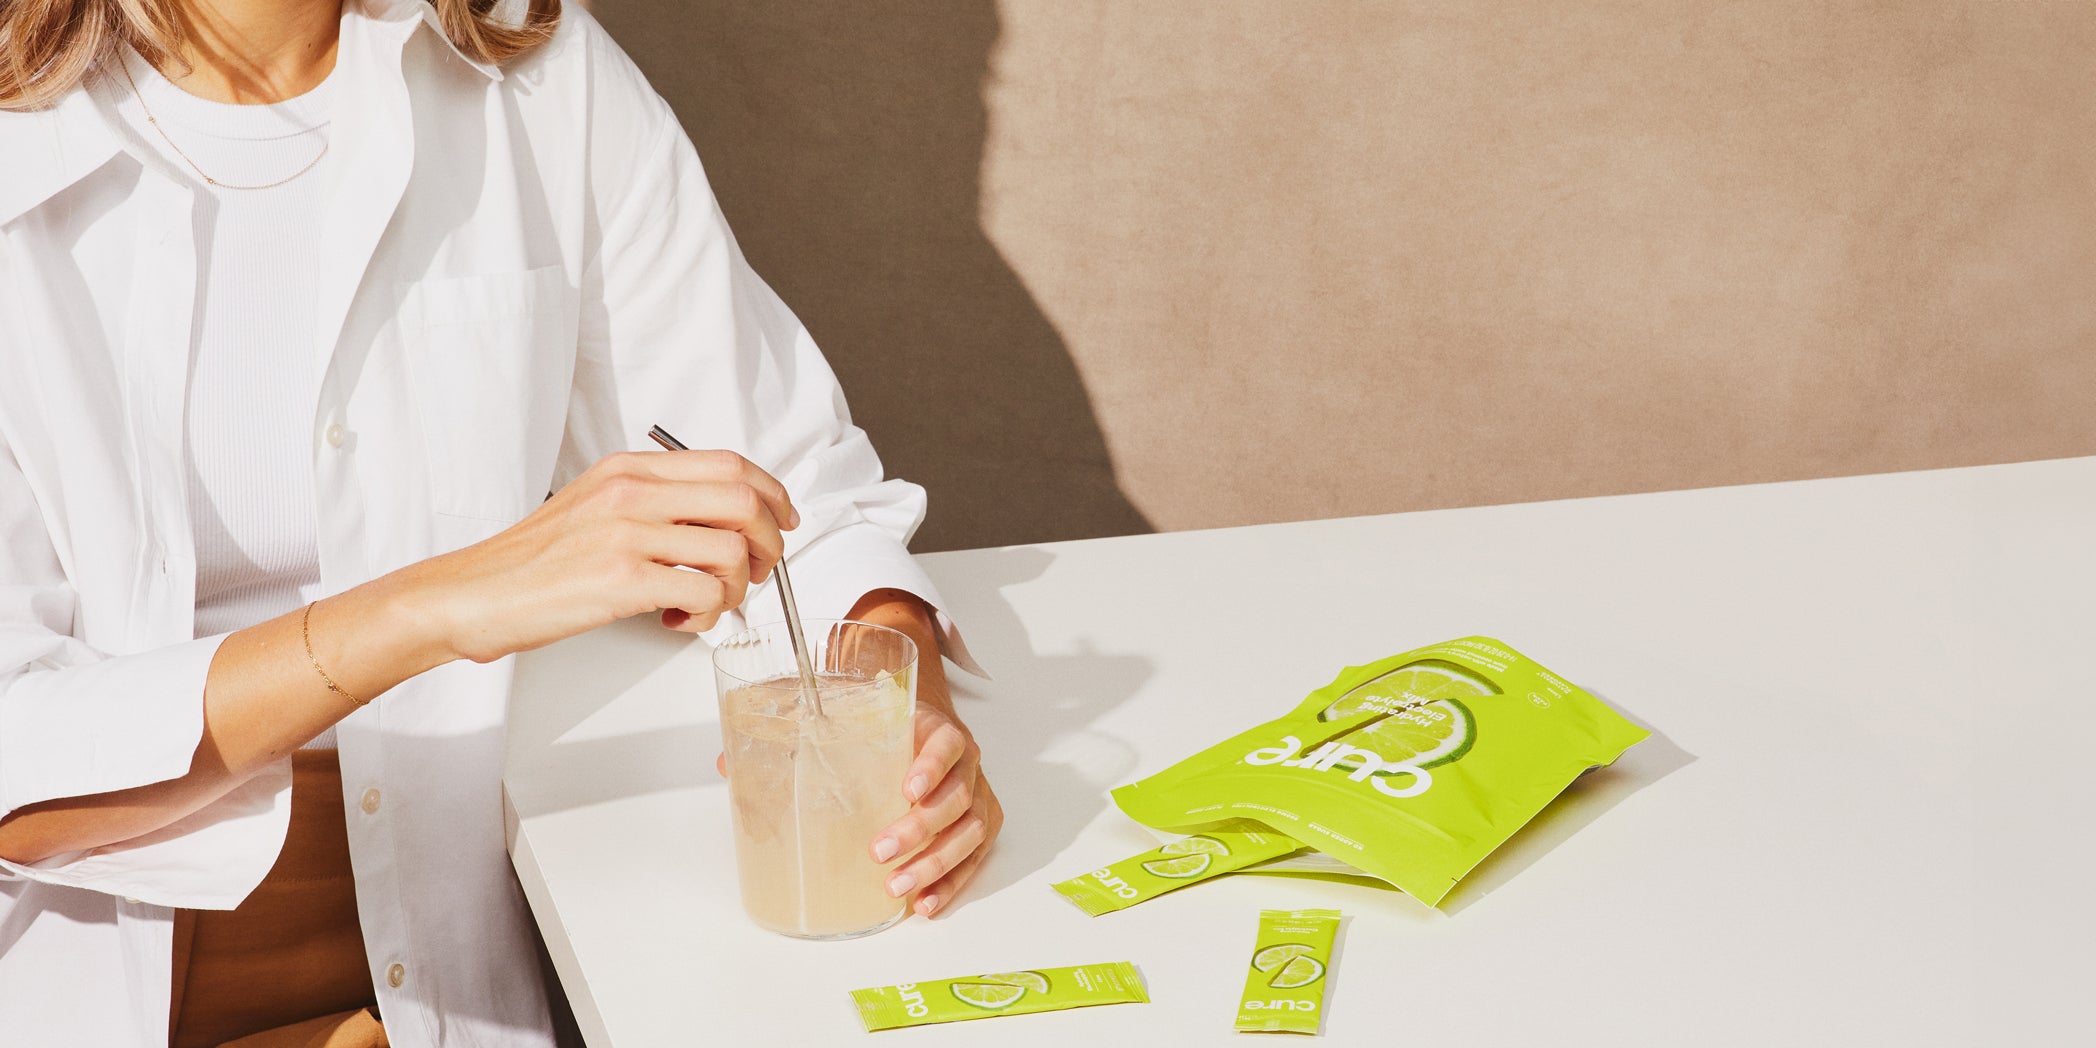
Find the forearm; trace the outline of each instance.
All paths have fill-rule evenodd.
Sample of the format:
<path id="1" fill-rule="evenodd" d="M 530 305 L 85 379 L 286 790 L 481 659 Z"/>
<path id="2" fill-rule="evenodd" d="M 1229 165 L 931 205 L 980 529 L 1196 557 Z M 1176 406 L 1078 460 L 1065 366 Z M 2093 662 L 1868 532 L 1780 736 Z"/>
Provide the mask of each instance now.
<path id="1" fill-rule="evenodd" d="M 891 628 L 908 635 L 917 646 L 919 657 L 918 662 L 917 701 L 952 716 L 954 712 L 944 666 L 935 614 L 926 602 L 912 593 L 895 589 L 879 589 L 863 595 L 850 612 L 849 618 Z"/>
<path id="2" fill-rule="evenodd" d="M 325 730 L 358 707 L 328 688 L 306 655 L 302 609 L 228 635 L 211 662 L 202 698 L 204 729 L 188 772 L 179 778 L 126 790 L 28 805 L 0 820 L 0 856 L 22 864 L 126 840 L 157 830 L 201 809 Z M 314 610 L 310 627 L 314 655 L 343 689 L 365 702 L 414 675 L 450 660 L 429 615 L 420 609 L 422 583 L 413 568 L 324 600 Z"/>
<path id="3" fill-rule="evenodd" d="M 307 656 L 303 609 L 227 636 L 207 672 L 202 700 L 204 727 L 189 770 L 178 778 L 137 788 L 26 805 L 0 820 L 0 856 L 22 864 L 129 839 L 160 829 L 208 805 L 354 711 L 356 703 L 329 688 L 314 661 L 353 699 L 366 703 L 410 677 L 460 657 L 485 662 L 548 644 L 646 610 L 664 610 L 667 625 L 694 632 L 710 627 L 784 552 L 776 521 L 799 519 L 780 483 L 732 452 L 686 452 L 612 455 L 556 494 L 520 523 L 472 546 L 425 560 L 315 605 L 311 622 L 312 658 Z M 931 666 L 935 704 L 946 702 L 933 639 Z"/>

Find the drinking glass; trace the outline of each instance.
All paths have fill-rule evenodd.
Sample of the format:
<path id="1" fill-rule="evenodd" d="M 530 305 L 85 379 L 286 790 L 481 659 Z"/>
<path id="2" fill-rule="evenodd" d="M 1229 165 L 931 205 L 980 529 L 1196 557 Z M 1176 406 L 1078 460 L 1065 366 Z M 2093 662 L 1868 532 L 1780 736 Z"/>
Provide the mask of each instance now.
<path id="1" fill-rule="evenodd" d="M 908 811 L 902 783 L 914 755 L 913 725 L 917 648 L 908 636 L 892 629 L 857 621 L 808 619 L 803 624 L 818 685 L 817 702 L 808 702 L 784 622 L 753 628 L 725 640 L 713 653 L 742 902 L 749 918 L 764 928 L 794 937 L 827 940 L 855 938 L 885 929 L 905 916 L 905 901 L 889 896 L 884 886 L 890 868 L 906 855 L 885 864 L 875 863 L 869 850 L 875 834 Z"/>

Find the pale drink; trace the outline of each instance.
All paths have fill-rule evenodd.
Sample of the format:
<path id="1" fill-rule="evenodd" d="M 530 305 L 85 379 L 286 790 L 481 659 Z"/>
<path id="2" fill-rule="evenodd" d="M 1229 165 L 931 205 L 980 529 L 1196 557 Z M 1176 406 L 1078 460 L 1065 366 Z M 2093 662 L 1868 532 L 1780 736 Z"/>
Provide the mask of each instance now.
<path id="1" fill-rule="evenodd" d="M 884 886 L 890 869 L 870 858 L 874 836 L 909 810 L 901 786 L 913 756 L 912 697 L 907 667 L 902 677 L 886 672 L 873 676 L 819 675 L 820 717 L 802 703 L 797 675 L 724 689 L 721 696 L 722 732 L 733 812 L 735 844 L 744 909 L 757 924 L 773 931 L 804 938 L 844 938 L 880 930 L 904 915 L 904 901 L 890 896 Z"/>

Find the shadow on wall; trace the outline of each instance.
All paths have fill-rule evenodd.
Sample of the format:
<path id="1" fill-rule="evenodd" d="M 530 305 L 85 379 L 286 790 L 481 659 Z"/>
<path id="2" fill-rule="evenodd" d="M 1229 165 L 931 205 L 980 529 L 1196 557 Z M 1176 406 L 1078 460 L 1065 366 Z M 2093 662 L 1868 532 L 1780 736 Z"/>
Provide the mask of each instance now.
<path id="1" fill-rule="evenodd" d="M 705 0 L 676 4 L 602 0 L 592 8 L 675 108 L 704 160 L 713 186 L 746 254 L 823 345 L 851 401 L 855 420 L 869 432 L 891 474 L 921 483 L 931 491 L 931 514 L 913 545 L 919 552 L 1155 531 L 1121 491 L 1096 417 L 1065 343 L 979 224 L 980 171 L 987 119 L 981 89 L 1001 27 L 994 2 L 861 6 L 794 0 Z"/>

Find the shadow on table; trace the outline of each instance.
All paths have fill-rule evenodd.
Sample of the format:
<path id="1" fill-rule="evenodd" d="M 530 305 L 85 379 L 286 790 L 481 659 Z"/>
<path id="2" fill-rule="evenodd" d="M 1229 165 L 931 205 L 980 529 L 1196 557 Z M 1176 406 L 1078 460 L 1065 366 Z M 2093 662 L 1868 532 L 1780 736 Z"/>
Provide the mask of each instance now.
<path id="1" fill-rule="evenodd" d="M 1001 591 L 1041 576 L 1055 556 L 1042 548 L 1007 550 L 992 569 L 940 580 L 943 593 L 973 651 L 990 659 L 994 680 L 984 681 L 948 667 L 959 710 L 984 747 L 987 772 L 1006 813 L 1006 830 L 968 894 L 977 898 L 1010 885 L 1050 862 L 1105 808 L 1105 790 L 1127 780 L 1137 761 L 1135 748 L 1120 739 L 1090 730 L 1087 726 L 1135 694 L 1155 668 L 1139 655 L 1099 652 L 1083 646 L 1073 654 L 1037 654 L 1026 628 Z M 520 659 L 514 709 L 530 704 L 531 715 L 511 717 L 508 775 L 558 785 L 519 804 L 521 814 L 542 814 L 653 792 L 722 784 L 710 758 L 721 748 L 718 724 L 709 716 L 690 724 L 591 738 L 569 738 L 576 728 L 687 650 L 689 637 L 628 622 L 576 639 L 559 657 Z M 693 685 L 695 702 L 712 702 L 712 678 L 703 672 Z"/>
<path id="2" fill-rule="evenodd" d="M 1006 812 L 1005 830 L 968 895 L 978 898 L 1007 887 L 1053 861 L 1107 805 L 1105 790 L 1126 780 L 1138 760 L 1133 745 L 1087 727 L 1111 709 L 1130 699 L 1154 672 L 1154 663 L 1138 654 L 1099 652 L 1084 644 L 1071 654 L 1040 654 L 1002 590 L 1038 578 L 1053 562 L 1054 554 L 1042 548 L 1004 550 L 995 572 L 941 578 L 940 585 L 973 651 L 995 660 L 984 666 L 995 678 L 987 682 L 956 671 L 952 677 L 957 706 L 983 747 L 986 772 Z"/>
<path id="3" fill-rule="evenodd" d="M 1587 689 L 1625 717 L 1653 734 L 1636 745 L 1614 764 L 1582 775 L 1521 830 L 1484 860 L 1445 897 L 1440 909 L 1453 916 L 1503 885 L 1574 834 L 1635 793 L 1698 759 L 1651 725 L 1606 696 Z"/>
<path id="4" fill-rule="evenodd" d="M 1323 992 L 1325 1007 L 1319 1013 L 1320 1024 L 1316 1032 L 1320 1036 L 1327 1033 L 1330 1023 L 1330 1008 L 1334 1002 L 1344 1002 L 1346 998 L 1344 992 L 1337 989 L 1342 980 L 1342 973 L 1345 969 L 1343 956 L 1349 931 L 1354 921 L 1353 917 L 1341 915 L 1324 974 L 1325 985 Z"/>
<path id="5" fill-rule="evenodd" d="M 511 708 L 533 707 L 530 717 L 512 713 L 506 779 L 524 771 L 534 781 L 560 782 L 556 804 L 535 806 L 530 814 L 577 808 L 615 799 L 690 787 L 724 785 L 712 762 L 721 747 L 718 725 L 710 715 L 695 723 L 592 738 L 570 739 L 563 737 L 683 653 L 696 639 L 643 620 L 618 623 L 545 650 L 568 649 L 548 658 L 533 652 L 520 657 Z M 692 702 L 713 703 L 711 673 L 703 673 L 692 682 Z M 576 644 L 588 644 L 587 652 L 575 652 Z"/>

